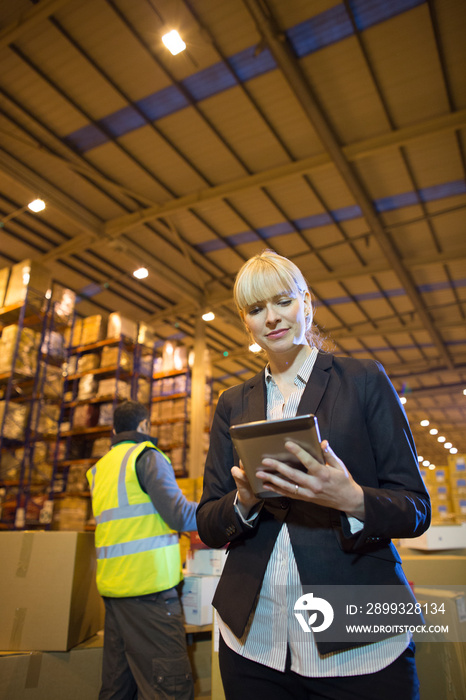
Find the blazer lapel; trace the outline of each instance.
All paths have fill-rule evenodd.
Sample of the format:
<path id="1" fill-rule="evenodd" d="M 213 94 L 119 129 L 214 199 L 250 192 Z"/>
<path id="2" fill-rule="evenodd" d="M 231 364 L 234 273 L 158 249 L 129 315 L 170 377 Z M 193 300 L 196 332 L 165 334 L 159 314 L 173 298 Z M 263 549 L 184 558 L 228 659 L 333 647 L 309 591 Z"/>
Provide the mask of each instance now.
<path id="1" fill-rule="evenodd" d="M 315 414 L 321 401 L 327 387 L 329 380 L 330 374 L 328 370 L 332 367 L 333 361 L 333 356 L 329 354 L 318 353 L 317 358 L 309 380 L 306 386 L 297 410 L 297 415 L 303 415 L 309 413 Z"/>
<path id="2" fill-rule="evenodd" d="M 250 380 L 245 388 L 244 395 L 244 399 L 243 412 L 244 422 L 249 422 L 267 419 L 266 418 L 266 404 L 265 381 L 264 376 L 266 370 L 262 370 L 261 372 Z"/>

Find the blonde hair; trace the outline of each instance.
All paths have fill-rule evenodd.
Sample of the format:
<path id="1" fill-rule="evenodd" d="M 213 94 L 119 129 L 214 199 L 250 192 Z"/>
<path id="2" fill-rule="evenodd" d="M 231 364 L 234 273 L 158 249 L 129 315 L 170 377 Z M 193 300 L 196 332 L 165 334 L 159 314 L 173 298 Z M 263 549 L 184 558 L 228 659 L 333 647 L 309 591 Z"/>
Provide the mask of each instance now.
<path id="1" fill-rule="evenodd" d="M 237 275 L 234 286 L 233 295 L 240 316 L 244 321 L 245 309 L 260 301 L 272 298 L 281 294 L 291 294 L 297 297 L 311 291 L 300 269 L 289 259 L 276 253 L 272 250 L 267 249 L 252 257 L 242 266 Z M 306 338 L 310 345 L 321 346 L 321 339 L 311 320 L 310 326 L 306 332 Z M 308 318 L 312 319 L 313 314 Z"/>

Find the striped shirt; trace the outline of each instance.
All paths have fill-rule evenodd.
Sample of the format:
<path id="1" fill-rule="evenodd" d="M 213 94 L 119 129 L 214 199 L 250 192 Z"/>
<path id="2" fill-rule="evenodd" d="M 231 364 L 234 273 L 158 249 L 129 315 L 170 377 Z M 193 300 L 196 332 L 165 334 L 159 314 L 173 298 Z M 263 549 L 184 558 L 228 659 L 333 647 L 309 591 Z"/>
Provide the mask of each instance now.
<path id="1" fill-rule="evenodd" d="M 307 634 L 304 642 L 301 629 L 294 613 L 294 604 L 303 591 L 286 524 L 281 528 L 273 549 L 264 577 L 257 603 L 242 637 L 238 639 L 218 615 L 219 629 L 225 642 L 232 650 L 248 659 L 280 671 L 284 671 L 288 646 L 291 654 L 291 670 L 305 677 L 334 677 L 358 675 L 376 672 L 387 666 L 402 654 L 410 640 L 409 632 L 371 644 L 321 656 L 314 641 L 313 634 Z M 273 420 L 295 416 L 306 385 L 309 379 L 318 354 L 317 348 L 313 348 L 296 375 L 294 382 L 296 388 L 285 403 L 283 397 L 268 368 L 266 368 L 267 408 L 267 419 Z M 362 528 L 362 524 L 354 518 L 348 518 L 353 533 Z"/>

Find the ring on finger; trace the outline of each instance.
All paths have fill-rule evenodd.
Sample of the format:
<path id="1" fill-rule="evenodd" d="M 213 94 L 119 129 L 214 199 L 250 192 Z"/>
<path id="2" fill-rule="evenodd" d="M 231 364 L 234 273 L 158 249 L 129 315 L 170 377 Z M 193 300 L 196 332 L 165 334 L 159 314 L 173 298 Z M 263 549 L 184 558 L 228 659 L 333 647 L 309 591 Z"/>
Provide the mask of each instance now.
<path id="1" fill-rule="evenodd" d="M 298 494 L 299 486 L 298 484 L 295 484 L 295 495 L 297 495 Z"/>

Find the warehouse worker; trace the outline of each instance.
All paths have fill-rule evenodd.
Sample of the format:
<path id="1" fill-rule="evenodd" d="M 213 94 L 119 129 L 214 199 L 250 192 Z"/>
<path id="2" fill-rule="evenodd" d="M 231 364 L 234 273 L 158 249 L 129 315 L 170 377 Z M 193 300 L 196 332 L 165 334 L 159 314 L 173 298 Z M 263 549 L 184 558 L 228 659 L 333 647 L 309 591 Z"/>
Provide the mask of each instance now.
<path id="1" fill-rule="evenodd" d="M 93 512 L 96 519 L 97 587 L 104 600 L 106 613 L 105 619 L 102 682 L 99 700 L 167 700 L 171 698 L 190 700 L 194 699 L 194 687 L 187 651 L 183 617 L 177 587 L 182 577 L 178 531 L 196 530 L 195 513 L 197 503 L 187 501 L 177 485 L 170 461 L 156 446 L 149 434 L 150 422 L 148 410 L 139 402 L 125 401 L 114 410 L 114 432 L 111 449 L 87 474 L 91 490 Z"/>

